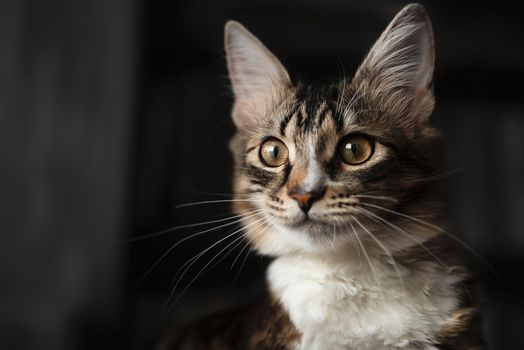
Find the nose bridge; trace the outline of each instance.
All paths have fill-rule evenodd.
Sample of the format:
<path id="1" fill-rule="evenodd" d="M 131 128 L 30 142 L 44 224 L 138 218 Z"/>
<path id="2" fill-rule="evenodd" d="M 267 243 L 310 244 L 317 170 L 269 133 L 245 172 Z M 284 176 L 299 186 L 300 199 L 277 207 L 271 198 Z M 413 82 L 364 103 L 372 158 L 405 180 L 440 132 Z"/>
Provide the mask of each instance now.
<path id="1" fill-rule="evenodd" d="M 290 191 L 306 193 L 309 192 L 315 192 L 321 187 L 323 187 L 325 176 L 320 164 L 317 160 L 315 154 L 315 150 L 311 142 L 307 151 L 309 150 L 297 158 L 290 172 L 288 183 L 288 187 Z"/>
<path id="2" fill-rule="evenodd" d="M 304 183 L 308 174 L 308 160 L 301 157 L 297 158 L 291 169 L 289 176 L 288 183 L 288 189 L 295 189 L 301 187 Z"/>
<path id="3" fill-rule="evenodd" d="M 315 159 L 309 158 L 307 162 L 304 161 L 296 163 L 291 172 L 288 187 L 288 195 L 296 201 L 303 212 L 307 214 L 315 201 L 322 197 L 325 191 L 324 184 L 323 173 L 318 163 Z"/>

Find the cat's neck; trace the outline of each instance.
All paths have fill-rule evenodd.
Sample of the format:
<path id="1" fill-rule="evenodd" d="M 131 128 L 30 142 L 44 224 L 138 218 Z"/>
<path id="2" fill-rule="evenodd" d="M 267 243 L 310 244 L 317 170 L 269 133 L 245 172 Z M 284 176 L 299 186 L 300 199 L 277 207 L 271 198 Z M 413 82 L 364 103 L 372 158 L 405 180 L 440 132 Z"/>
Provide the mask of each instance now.
<path id="1" fill-rule="evenodd" d="M 288 281 L 292 278 L 300 278 L 307 279 L 336 277 L 370 290 L 381 290 L 387 285 L 403 285 L 405 281 L 415 277 L 411 269 L 421 270 L 416 262 L 409 265 L 401 264 L 390 256 L 379 254 L 372 254 L 358 250 L 347 250 L 330 253 L 316 254 L 307 254 L 301 253 L 284 255 L 277 258 L 272 262 L 268 271 L 268 281 L 276 289 L 272 290 L 278 294 L 279 287 L 285 287 L 288 283 L 279 280 L 281 276 Z M 424 262 L 425 268 L 435 272 L 441 270 L 440 266 L 436 263 Z"/>
<path id="2" fill-rule="evenodd" d="M 448 320 L 458 301 L 455 286 L 461 277 L 446 274 L 438 263 L 427 261 L 413 262 L 409 265 L 391 261 L 390 257 L 371 255 L 351 254 L 316 255 L 292 254 L 276 258 L 269 267 L 268 280 L 271 292 L 283 305 L 297 329 L 303 334 L 301 349 L 346 349 L 355 347 L 365 349 L 400 349 L 405 347 L 399 346 L 385 346 L 389 344 L 402 344 L 403 339 L 425 342 Z M 330 339 L 330 344 L 321 343 L 321 339 Z M 411 348 L 408 343 L 405 348 Z"/>

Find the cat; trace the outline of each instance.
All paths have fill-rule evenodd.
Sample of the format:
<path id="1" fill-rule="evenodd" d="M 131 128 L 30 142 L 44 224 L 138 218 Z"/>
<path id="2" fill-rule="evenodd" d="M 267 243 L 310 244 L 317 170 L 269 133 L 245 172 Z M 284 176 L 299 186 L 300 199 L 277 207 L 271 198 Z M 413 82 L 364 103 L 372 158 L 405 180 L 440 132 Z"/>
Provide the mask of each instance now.
<path id="1" fill-rule="evenodd" d="M 185 331 L 174 332 L 163 340 L 161 349 L 280 349 L 284 350 L 403 349 L 486 349 L 481 328 L 481 297 L 474 279 L 466 267 L 465 255 L 452 235 L 445 231 L 444 202 L 437 181 L 430 181 L 439 173 L 442 151 L 442 136 L 430 123 L 434 102 L 433 90 L 434 50 L 432 26 L 423 7 L 412 3 L 399 12 L 374 44 L 351 80 L 323 86 L 293 83 L 283 65 L 261 42 L 239 23 L 230 20 L 225 27 L 225 46 L 228 69 L 235 98 L 232 115 L 237 131 L 230 144 L 236 166 L 234 176 L 235 212 L 244 216 L 245 237 L 258 253 L 274 257 L 267 271 L 268 295 L 255 303 L 206 320 Z"/>

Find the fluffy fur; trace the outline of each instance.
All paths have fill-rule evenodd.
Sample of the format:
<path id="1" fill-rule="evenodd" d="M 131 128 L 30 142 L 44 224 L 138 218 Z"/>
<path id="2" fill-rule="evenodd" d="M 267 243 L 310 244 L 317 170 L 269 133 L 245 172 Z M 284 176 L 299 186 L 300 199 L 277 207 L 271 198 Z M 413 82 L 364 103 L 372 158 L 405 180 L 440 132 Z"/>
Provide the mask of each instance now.
<path id="1" fill-rule="evenodd" d="M 428 122 L 434 106 L 432 83 L 434 55 L 431 25 L 422 6 L 413 4 L 400 11 L 374 45 L 351 81 L 344 81 L 327 86 L 293 84 L 286 70 L 270 51 L 239 23 L 229 22 L 226 26 L 226 53 L 235 99 L 232 115 L 238 130 L 230 145 L 236 162 L 234 182 L 236 196 L 235 209 L 238 214 L 247 214 L 243 222 L 246 237 L 259 253 L 275 257 L 267 273 L 271 297 L 287 316 L 283 329 L 295 329 L 286 340 L 276 332 L 270 339 L 280 339 L 265 347 L 260 343 L 252 349 L 272 348 L 309 350 L 376 349 L 480 349 L 484 347 L 480 332 L 479 301 L 459 250 L 454 250 L 454 236 L 445 231 L 444 208 L 437 181 L 427 181 L 440 173 L 440 134 Z M 373 153 L 367 161 L 356 165 L 345 163 L 340 156 L 341 147 L 350 135 L 364 135 L 372 143 Z M 262 160 L 260 148 L 268 138 L 279 140 L 287 150 L 287 158 L 280 166 L 269 166 Z M 309 211 L 303 210 L 293 193 L 316 194 Z M 258 322 L 252 337 L 268 328 Z M 251 314 L 243 322 L 253 319 Z"/>
<path id="2" fill-rule="evenodd" d="M 457 275 L 442 273 L 437 265 L 402 265 L 397 272 L 393 266 L 382 258 L 370 256 L 370 263 L 373 267 L 373 272 L 363 257 L 354 251 L 354 255 L 287 256 L 279 258 L 271 265 L 268 275 L 271 289 L 282 302 L 292 321 L 302 335 L 301 342 L 297 349 L 436 349 L 436 334 L 448 324 L 458 306 L 459 300 L 455 286 L 460 279 Z"/>

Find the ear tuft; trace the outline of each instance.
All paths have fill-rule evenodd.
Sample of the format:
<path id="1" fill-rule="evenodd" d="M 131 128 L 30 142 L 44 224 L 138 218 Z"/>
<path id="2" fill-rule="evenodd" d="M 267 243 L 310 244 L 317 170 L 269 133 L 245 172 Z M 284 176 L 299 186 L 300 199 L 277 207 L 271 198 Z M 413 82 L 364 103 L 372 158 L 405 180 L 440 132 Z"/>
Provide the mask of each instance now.
<path id="1" fill-rule="evenodd" d="M 267 112 L 269 107 L 284 89 L 291 85 L 288 73 L 275 56 L 252 34 L 242 25 L 235 21 L 228 21 L 225 26 L 225 48 L 229 75 L 235 97 L 235 105 L 233 111 L 233 118 L 236 125 L 241 128 L 246 127 L 254 127 Z"/>
<path id="2" fill-rule="evenodd" d="M 357 76 L 364 74 L 370 74 L 390 87 L 406 87 L 421 91 L 431 88 L 434 63 L 434 48 L 432 27 L 423 7 L 418 4 L 410 4 L 405 7 L 397 14 L 373 46 L 357 72 Z"/>

